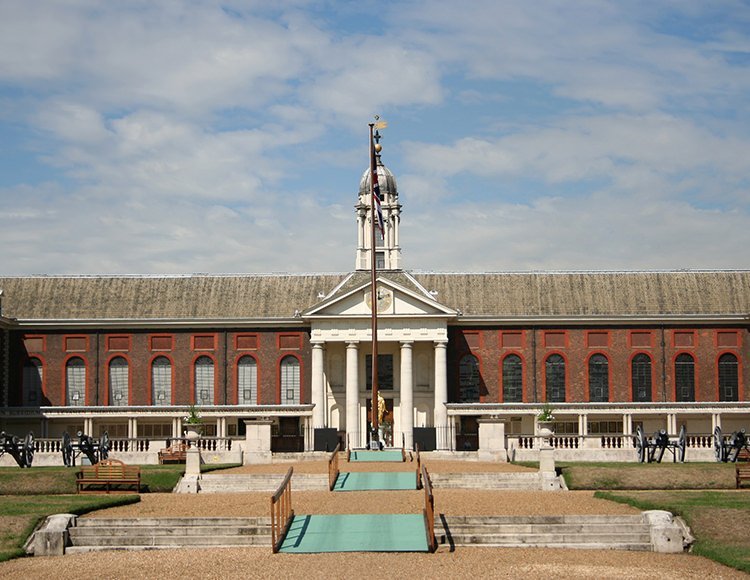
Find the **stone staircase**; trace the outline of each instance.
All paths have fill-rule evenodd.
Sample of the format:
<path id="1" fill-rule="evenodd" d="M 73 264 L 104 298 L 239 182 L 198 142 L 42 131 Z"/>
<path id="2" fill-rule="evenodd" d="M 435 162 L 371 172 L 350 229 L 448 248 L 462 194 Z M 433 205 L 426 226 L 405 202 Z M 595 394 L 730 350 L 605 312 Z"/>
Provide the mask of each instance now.
<path id="1" fill-rule="evenodd" d="M 503 490 L 540 490 L 542 483 L 538 472 L 528 472 L 506 473 L 458 473 L 430 474 L 434 489 L 480 489 Z M 202 475 L 198 483 L 198 493 L 207 493 L 274 492 L 283 479 L 284 474 L 209 474 Z M 294 490 L 315 491 L 326 491 L 328 487 L 328 476 L 324 474 L 301 474 L 295 473 L 293 477 L 293 486 Z"/>
<path id="2" fill-rule="evenodd" d="M 285 474 L 209 474 L 201 475 L 198 485 L 198 493 L 230 493 L 253 492 L 274 492 L 284 479 Z M 292 483 L 294 491 L 328 491 L 328 474 L 302 474 L 294 473 Z"/>
<path id="3" fill-rule="evenodd" d="M 171 548 L 238 547 L 261 547 L 270 549 L 271 543 L 270 517 L 249 517 L 245 518 L 137 518 L 127 519 L 77 518 L 76 525 L 69 528 L 70 545 L 65 548 L 65 553 L 72 553 L 102 550 L 137 550 Z"/>
<path id="4" fill-rule="evenodd" d="M 620 515 L 614 516 L 598 515 L 538 516 L 441 516 L 436 519 L 435 532 L 440 549 L 453 549 L 457 547 L 544 547 L 652 551 L 650 525 L 642 515 Z"/>
<path id="5" fill-rule="evenodd" d="M 441 551 L 467 547 L 537 547 L 652 551 L 650 527 L 643 515 L 589 516 L 441 516 L 436 519 L 435 533 Z M 256 547 L 271 549 L 270 517 L 252 517 L 247 518 L 147 518 L 127 519 L 77 518 L 76 524 L 69 528 L 70 545 L 65 548 L 65 553 L 73 553 L 103 550 L 136 550 L 178 548 L 232 547 Z"/>
<path id="6" fill-rule="evenodd" d="M 501 472 L 497 473 L 429 473 L 434 489 L 479 489 L 502 490 L 540 490 L 541 480 L 538 472 Z"/>

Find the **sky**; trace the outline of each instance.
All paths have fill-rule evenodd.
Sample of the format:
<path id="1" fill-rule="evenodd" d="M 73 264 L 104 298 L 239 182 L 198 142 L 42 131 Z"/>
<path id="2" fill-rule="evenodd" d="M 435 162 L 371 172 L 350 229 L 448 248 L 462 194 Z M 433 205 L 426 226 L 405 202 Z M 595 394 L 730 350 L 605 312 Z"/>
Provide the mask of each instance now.
<path id="1" fill-rule="evenodd" d="M 377 114 L 384 120 L 382 161 L 397 177 L 401 209 L 402 266 L 414 271 L 479 272 L 483 271 L 745 269 L 750 268 L 750 2 L 736 0 L 522 1 L 486 0 L 341 1 L 189 0 L 1 0 L 0 5 L 0 275 L 46 275 L 345 272 L 355 268 L 356 226 L 354 209 L 360 179 L 368 164 L 368 125 Z"/>

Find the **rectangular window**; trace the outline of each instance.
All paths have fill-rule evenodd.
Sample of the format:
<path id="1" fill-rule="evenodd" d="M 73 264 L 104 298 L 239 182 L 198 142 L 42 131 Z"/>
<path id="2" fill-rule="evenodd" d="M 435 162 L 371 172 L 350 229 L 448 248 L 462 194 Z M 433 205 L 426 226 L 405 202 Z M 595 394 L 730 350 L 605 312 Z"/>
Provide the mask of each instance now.
<path id="1" fill-rule="evenodd" d="M 378 383 L 379 389 L 386 390 L 392 390 L 394 382 L 393 367 L 393 355 L 389 354 L 378 354 Z M 366 362 L 365 366 L 366 378 L 366 390 L 372 390 L 372 355 L 366 355 Z"/>
<path id="2" fill-rule="evenodd" d="M 609 332 L 605 331 L 590 331 L 586 333 L 587 345 L 590 348 L 607 348 L 609 345 Z"/>
<path id="3" fill-rule="evenodd" d="M 44 336 L 39 336 L 25 335 L 23 339 L 25 349 L 27 353 L 35 353 L 44 352 L 46 347 L 46 342 Z"/>
<path id="4" fill-rule="evenodd" d="M 87 344 L 88 340 L 86 336 L 65 336 L 64 339 L 64 348 L 65 352 L 87 352 Z"/>
<path id="5" fill-rule="evenodd" d="M 740 342 L 739 333 L 736 331 L 725 331 L 721 330 L 716 332 L 716 343 L 717 347 L 724 348 L 735 348 L 740 346 Z"/>
<path id="6" fill-rule="evenodd" d="M 288 350 L 300 350 L 302 345 L 302 338 L 300 334 L 279 334 L 278 337 L 278 345 L 279 349 Z"/>
<path id="7" fill-rule="evenodd" d="M 107 336 L 106 341 L 106 347 L 108 351 L 113 351 L 128 352 L 130 349 L 130 336 L 125 335 L 121 336 Z"/>
<path id="8" fill-rule="evenodd" d="M 566 335 L 565 331 L 545 331 L 543 336 L 544 338 L 544 344 L 546 348 L 564 348 L 566 345 Z"/>
<path id="9" fill-rule="evenodd" d="M 470 350 L 476 350 L 481 348 L 481 334 L 476 331 L 464 331 L 463 336 L 466 343 Z"/>
<path id="10" fill-rule="evenodd" d="M 213 351 L 216 347 L 216 334 L 207 334 L 205 335 L 194 335 L 192 338 L 192 350 L 208 350 Z"/>
<path id="11" fill-rule="evenodd" d="M 678 348 L 691 347 L 695 347 L 695 332 L 691 330 L 689 331 L 681 331 L 675 330 L 673 333 L 673 346 Z"/>
<path id="12" fill-rule="evenodd" d="M 501 336 L 500 343 L 502 348 L 512 348 L 517 349 L 523 347 L 523 331 L 501 331 Z"/>
<path id="13" fill-rule="evenodd" d="M 237 350 L 258 350 L 258 335 L 254 334 L 241 334 L 236 336 L 235 341 L 235 345 Z"/>
<path id="14" fill-rule="evenodd" d="M 631 331 L 629 335 L 630 344 L 631 348 L 653 348 L 653 333 L 650 331 L 642 331 Z"/>
<path id="15" fill-rule="evenodd" d="M 623 434 L 623 426 L 622 421 L 590 421 L 588 424 L 588 432 L 590 435 L 609 434 Z"/>
<path id="16" fill-rule="evenodd" d="M 150 349 L 153 351 L 171 351 L 173 347 L 173 336 L 169 335 L 155 335 L 149 337 L 150 341 Z"/>

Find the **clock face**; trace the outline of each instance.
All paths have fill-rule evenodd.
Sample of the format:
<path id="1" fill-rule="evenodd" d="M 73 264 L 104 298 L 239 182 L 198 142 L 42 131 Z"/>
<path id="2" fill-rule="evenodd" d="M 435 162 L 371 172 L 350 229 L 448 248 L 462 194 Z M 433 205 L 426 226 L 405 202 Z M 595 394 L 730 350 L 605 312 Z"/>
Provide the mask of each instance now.
<path id="1" fill-rule="evenodd" d="M 383 312 L 389 309 L 393 302 L 393 294 L 391 290 L 379 288 L 377 291 L 377 312 Z M 372 308 L 371 292 L 365 292 L 365 301 L 369 309 Z"/>

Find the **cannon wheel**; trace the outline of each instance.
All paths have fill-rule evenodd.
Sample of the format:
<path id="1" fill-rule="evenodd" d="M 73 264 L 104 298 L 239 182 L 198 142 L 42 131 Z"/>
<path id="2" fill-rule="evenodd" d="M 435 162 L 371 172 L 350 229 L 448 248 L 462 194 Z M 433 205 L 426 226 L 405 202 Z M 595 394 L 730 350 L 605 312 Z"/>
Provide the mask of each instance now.
<path id="1" fill-rule="evenodd" d="M 685 461 L 686 447 L 687 442 L 686 439 L 686 430 L 685 425 L 682 425 L 679 434 L 679 438 L 677 442 L 677 452 L 678 450 L 677 460 L 681 463 Z"/>
<path id="2" fill-rule="evenodd" d="M 723 440 L 721 427 L 717 426 L 714 431 L 713 438 L 713 446 L 714 450 L 715 458 L 717 462 L 721 462 L 725 460 L 723 449 Z"/>
<path id="3" fill-rule="evenodd" d="M 62 438 L 62 452 L 64 465 L 67 467 L 70 467 L 74 465 L 74 459 L 72 443 L 70 435 L 66 432 L 64 432 Z"/>
<path id="4" fill-rule="evenodd" d="M 108 432 L 106 431 L 100 436 L 99 447 L 99 461 L 105 460 L 108 458 L 110 442 Z"/>
<path id="5" fill-rule="evenodd" d="M 33 432 L 29 431 L 24 439 L 24 443 L 22 451 L 22 455 L 25 466 L 31 468 L 33 460 L 35 451 L 34 441 L 34 437 Z"/>
<path id="6" fill-rule="evenodd" d="M 635 442 L 637 453 L 638 460 L 641 464 L 645 461 L 646 455 L 646 444 L 644 432 L 639 425 L 636 430 Z"/>

